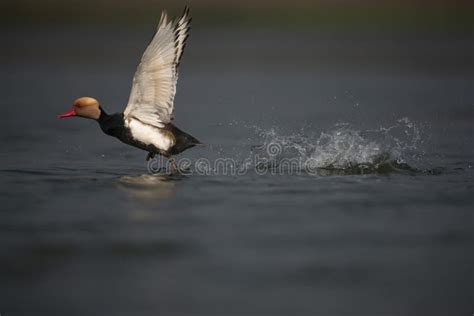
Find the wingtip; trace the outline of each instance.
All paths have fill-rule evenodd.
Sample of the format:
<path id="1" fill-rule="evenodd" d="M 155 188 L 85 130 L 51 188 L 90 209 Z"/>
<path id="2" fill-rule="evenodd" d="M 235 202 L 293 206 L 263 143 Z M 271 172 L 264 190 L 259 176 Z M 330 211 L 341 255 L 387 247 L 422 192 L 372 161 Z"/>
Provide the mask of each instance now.
<path id="1" fill-rule="evenodd" d="M 158 26 L 159 25 L 160 26 L 167 23 L 167 10 L 165 9 L 163 10 L 162 11 L 161 16 L 159 22 Z"/>
<path id="2" fill-rule="evenodd" d="M 188 5 L 185 5 L 184 10 L 180 19 L 179 20 L 180 23 L 184 22 L 186 19 L 188 23 L 190 23 L 192 19 L 189 17 L 190 13 L 190 9 Z M 167 16 L 167 11 L 166 9 L 162 10 L 162 11 L 159 23 L 159 25 L 162 25 L 167 24 L 168 21 Z M 178 21 L 177 24 L 179 24 Z"/>
<path id="3" fill-rule="evenodd" d="M 183 20 L 188 19 L 189 21 L 190 9 L 188 5 L 185 5 L 184 10 L 183 12 L 180 20 Z"/>

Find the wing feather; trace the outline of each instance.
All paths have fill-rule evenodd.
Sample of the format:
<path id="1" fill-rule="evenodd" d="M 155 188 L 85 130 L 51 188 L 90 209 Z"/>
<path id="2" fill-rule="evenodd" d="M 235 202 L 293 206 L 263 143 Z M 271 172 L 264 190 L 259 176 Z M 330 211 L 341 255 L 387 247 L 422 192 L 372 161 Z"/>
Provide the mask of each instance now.
<path id="1" fill-rule="evenodd" d="M 169 21 L 166 11 L 163 11 L 154 37 L 145 51 L 134 75 L 131 92 L 127 106 L 124 111 L 125 119 L 132 118 L 137 119 L 146 124 L 154 126 L 161 127 L 173 119 L 174 101 L 178 76 L 178 68 L 184 49 L 189 32 L 191 19 L 189 15 L 189 9 L 186 7 L 183 14 L 179 20 L 175 21 Z"/>

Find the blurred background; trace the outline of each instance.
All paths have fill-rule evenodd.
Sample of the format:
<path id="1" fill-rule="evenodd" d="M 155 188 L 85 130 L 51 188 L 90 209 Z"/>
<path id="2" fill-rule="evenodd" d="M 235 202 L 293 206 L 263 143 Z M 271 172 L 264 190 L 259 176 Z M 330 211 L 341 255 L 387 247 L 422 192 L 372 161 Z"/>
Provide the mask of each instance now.
<path id="1" fill-rule="evenodd" d="M 2 1 L 2 22 L 27 22 L 44 23 L 53 22 L 74 24 L 79 23 L 96 22 L 101 24 L 110 23 L 146 23 L 146 19 L 156 17 L 156 11 L 166 8 L 172 12 L 180 12 L 185 4 L 191 6 L 195 15 L 199 16 L 198 25 L 206 24 L 223 25 L 243 25 L 247 24 L 288 27 L 293 26 L 309 26 L 332 25 L 342 27 L 371 26 L 389 26 L 406 28 L 414 26 L 469 30 L 472 25 L 472 2 L 467 0 L 450 1 L 444 0 L 425 1 L 421 0 L 380 1 L 368 0 L 353 1 L 347 0 L 323 0 L 309 1 L 305 0 L 285 1 L 276 0 L 242 1 L 193 0 L 186 2 L 166 0 L 162 1 L 146 0 L 129 1 L 93 0 L 74 1 L 48 0 L 39 2 L 31 0 Z"/>
<path id="2" fill-rule="evenodd" d="M 474 311 L 473 162 L 474 158 L 474 1 L 277 0 L 205 1 L 108 0 L 3 0 L 0 4 L 1 131 L 0 220 L 0 315 L 30 315 L 421 315 L 471 315 Z M 252 166 L 242 178 L 222 175 L 173 178 L 148 176 L 144 160 L 146 154 L 101 134 L 94 121 L 56 119 L 55 115 L 67 111 L 75 98 L 85 95 L 96 97 L 108 112 L 121 112 L 127 102 L 133 73 L 164 9 L 172 16 L 180 15 L 185 5 L 191 7 L 192 29 L 180 68 L 175 124 L 209 146 L 184 152 L 185 158 L 231 158 L 239 161 L 252 155 L 254 146 L 278 142 L 284 149 L 283 157 L 318 158 L 323 168 L 338 163 L 375 165 L 371 150 L 408 165 L 409 169 L 367 174 L 345 173 L 319 177 L 304 175 L 256 176 Z"/>
<path id="3" fill-rule="evenodd" d="M 5 44 L 1 52 L 7 98 L 15 93 L 15 88 L 43 84 L 45 80 L 37 80 L 58 71 L 64 86 L 64 98 L 59 94 L 54 97 L 57 104 L 68 104 L 78 95 L 94 95 L 115 111 L 121 110 L 128 97 L 131 78 L 142 53 L 152 35 L 162 9 L 168 10 L 171 16 L 179 15 L 186 4 L 192 8 L 193 28 L 183 64 L 188 68 L 188 76 L 198 75 L 208 81 L 206 98 L 211 102 L 233 102 L 236 93 L 250 93 L 254 104 L 259 103 L 259 113 L 247 113 L 253 118 L 267 114 L 264 102 L 260 102 L 254 92 L 261 88 L 274 91 L 272 100 L 266 104 L 274 108 L 292 101 L 293 96 L 306 95 L 307 100 L 314 99 L 327 104 L 339 96 L 339 102 L 363 104 L 367 107 L 357 112 L 371 111 L 378 108 L 368 90 L 353 96 L 354 86 L 341 84 L 345 79 L 354 84 L 354 74 L 363 80 L 375 75 L 371 88 L 377 89 L 377 84 L 384 85 L 381 80 L 415 74 L 419 78 L 433 79 L 443 77 L 441 81 L 427 80 L 423 82 L 428 91 L 445 90 L 441 95 L 425 102 L 426 94 L 415 88 L 420 79 L 410 84 L 406 81 L 405 97 L 416 98 L 416 107 L 410 102 L 392 102 L 389 106 L 398 108 L 395 116 L 411 115 L 421 119 L 429 109 L 436 109 L 436 117 L 453 116 L 462 117 L 473 116 L 466 92 L 471 89 L 472 75 L 474 71 L 473 48 L 473 1 L 343 1 L 191 1 L 187 2 L 142 0 L 132 1 L 121 0 L 45 1 L 20 0 L 1 2 L 2 34 Z M 277 95 L 286 84 L 273 82 L 267 86 L 265 80 L 252 81 L 252 73 L 271 78 L 283 70 L 291 72 L 281 77 L 300 76 L 304 83 L 291 86 L 286 94 Z M 215 87 L 221 82 L 213 72 L 223 70 L 236 82 L 231 97 L 228 90 L 222 96 Z M 247 119 L 246 113 L 229 111 L 221 106 L 212 109 L 223 121 Z M 101 75 L 110 71 L 116 74 L 122 70 L 128 77 L 116 81 Z M 78 82 L 75 69 L 76 65 L 90 74 L 86 81 Z M 388 103 L 396 90 L 379 91 Z M 321 106 L 315 114 L 319 117 L 325 115 L 334 116 Z M 36 100 L 48 101 L 52 96 L 43 91 Z M 191 117 L 202 109 L 191 105 L 187 117 Z M 326 79 L 316 82 L 314 77 L 302 78 L 314 74 L 326 75 Z M 353 117 L 354 113 L 344 111 L 340 121 Z M 296 101 L 304 111 L 310 106 L 301 99 Z M 339 81 L 332 86 L 327 76 L 338 76 Z M 193 95 L 194 99 L 203 100 L 206 110 L 210 110 L 202 95 Z M 303 111 L 294 111 L 289 114 L 298 118 Z M 448 85 L 455 85 L 457 90 L 444 89 Z M 320 88 L 328 94 L 314 93 Z M 322 88 L 326 81 L 331 87 Z M 308 119 L 308 112 L 301 118 Z M 348 94 L 357 101 L 349 100 Z M 185 110 L 177 106 L 177 111 Z"/>

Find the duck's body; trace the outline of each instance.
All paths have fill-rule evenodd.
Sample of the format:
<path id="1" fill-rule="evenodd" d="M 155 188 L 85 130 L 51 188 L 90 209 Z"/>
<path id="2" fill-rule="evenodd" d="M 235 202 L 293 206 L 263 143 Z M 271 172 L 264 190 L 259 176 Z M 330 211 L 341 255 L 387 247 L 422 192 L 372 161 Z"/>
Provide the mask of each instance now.
<path id="1" fill-rule="evenodd" d="M 101 112 L 98 121 L 100 127 L 105 134 L 115 137 L 124 143 L 141 149 L 149 152 L 148 158 L 152 157 L 156 154 L 160 154 L 168 158 L 178 154 L 185 150 L 201 143 L 197 139 L 182 131 L 171 123 L 165 124 L 163 128 L 159 128 L 142 123 L 135 119 L 130 119 L 126 120 L 123 113 L 117 113 L 109 115 L 100 107 Z"/>
<path id="2" fill-rule="evenodd" d="M 160 154 L 168 158 L 196 145 L 201 143 L 195 138 L 181 130 L 172 124 L 176 87 L 178 76 L 178 68 L 189 32 L 191 19 L 189 15 L 189 11 L 187 7 L 180 19 L 175 22 L 168 20 L 166 12 L 163 12 L 156 32 L 151 42 L 145 51 L 135 73 L 128 103 L 123 113 L 108 115 L 94 98 L 86 97 L 79 98 L 74 102 L 72 110 L 59 116 L 61 118 L 75 116 L 93 119 L 98 122 L 103 132 L 120 140 L 124 143 L 148 151 L 147 159 L 153 158 L 155 154 Z"/>

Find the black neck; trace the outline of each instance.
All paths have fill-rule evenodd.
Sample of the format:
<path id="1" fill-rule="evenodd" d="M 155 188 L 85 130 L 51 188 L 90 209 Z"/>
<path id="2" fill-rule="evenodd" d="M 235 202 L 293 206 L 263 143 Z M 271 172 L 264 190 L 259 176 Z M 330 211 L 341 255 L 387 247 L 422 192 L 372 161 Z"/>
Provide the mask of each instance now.
<path id="1" fill-rule="evenodd" d="M 97 121 L 99 122 L 99 124 L 104 121 L 106 121 L 109 116 L 101 106 L 99 106 L 100 114 L 100 116 Z"/>

